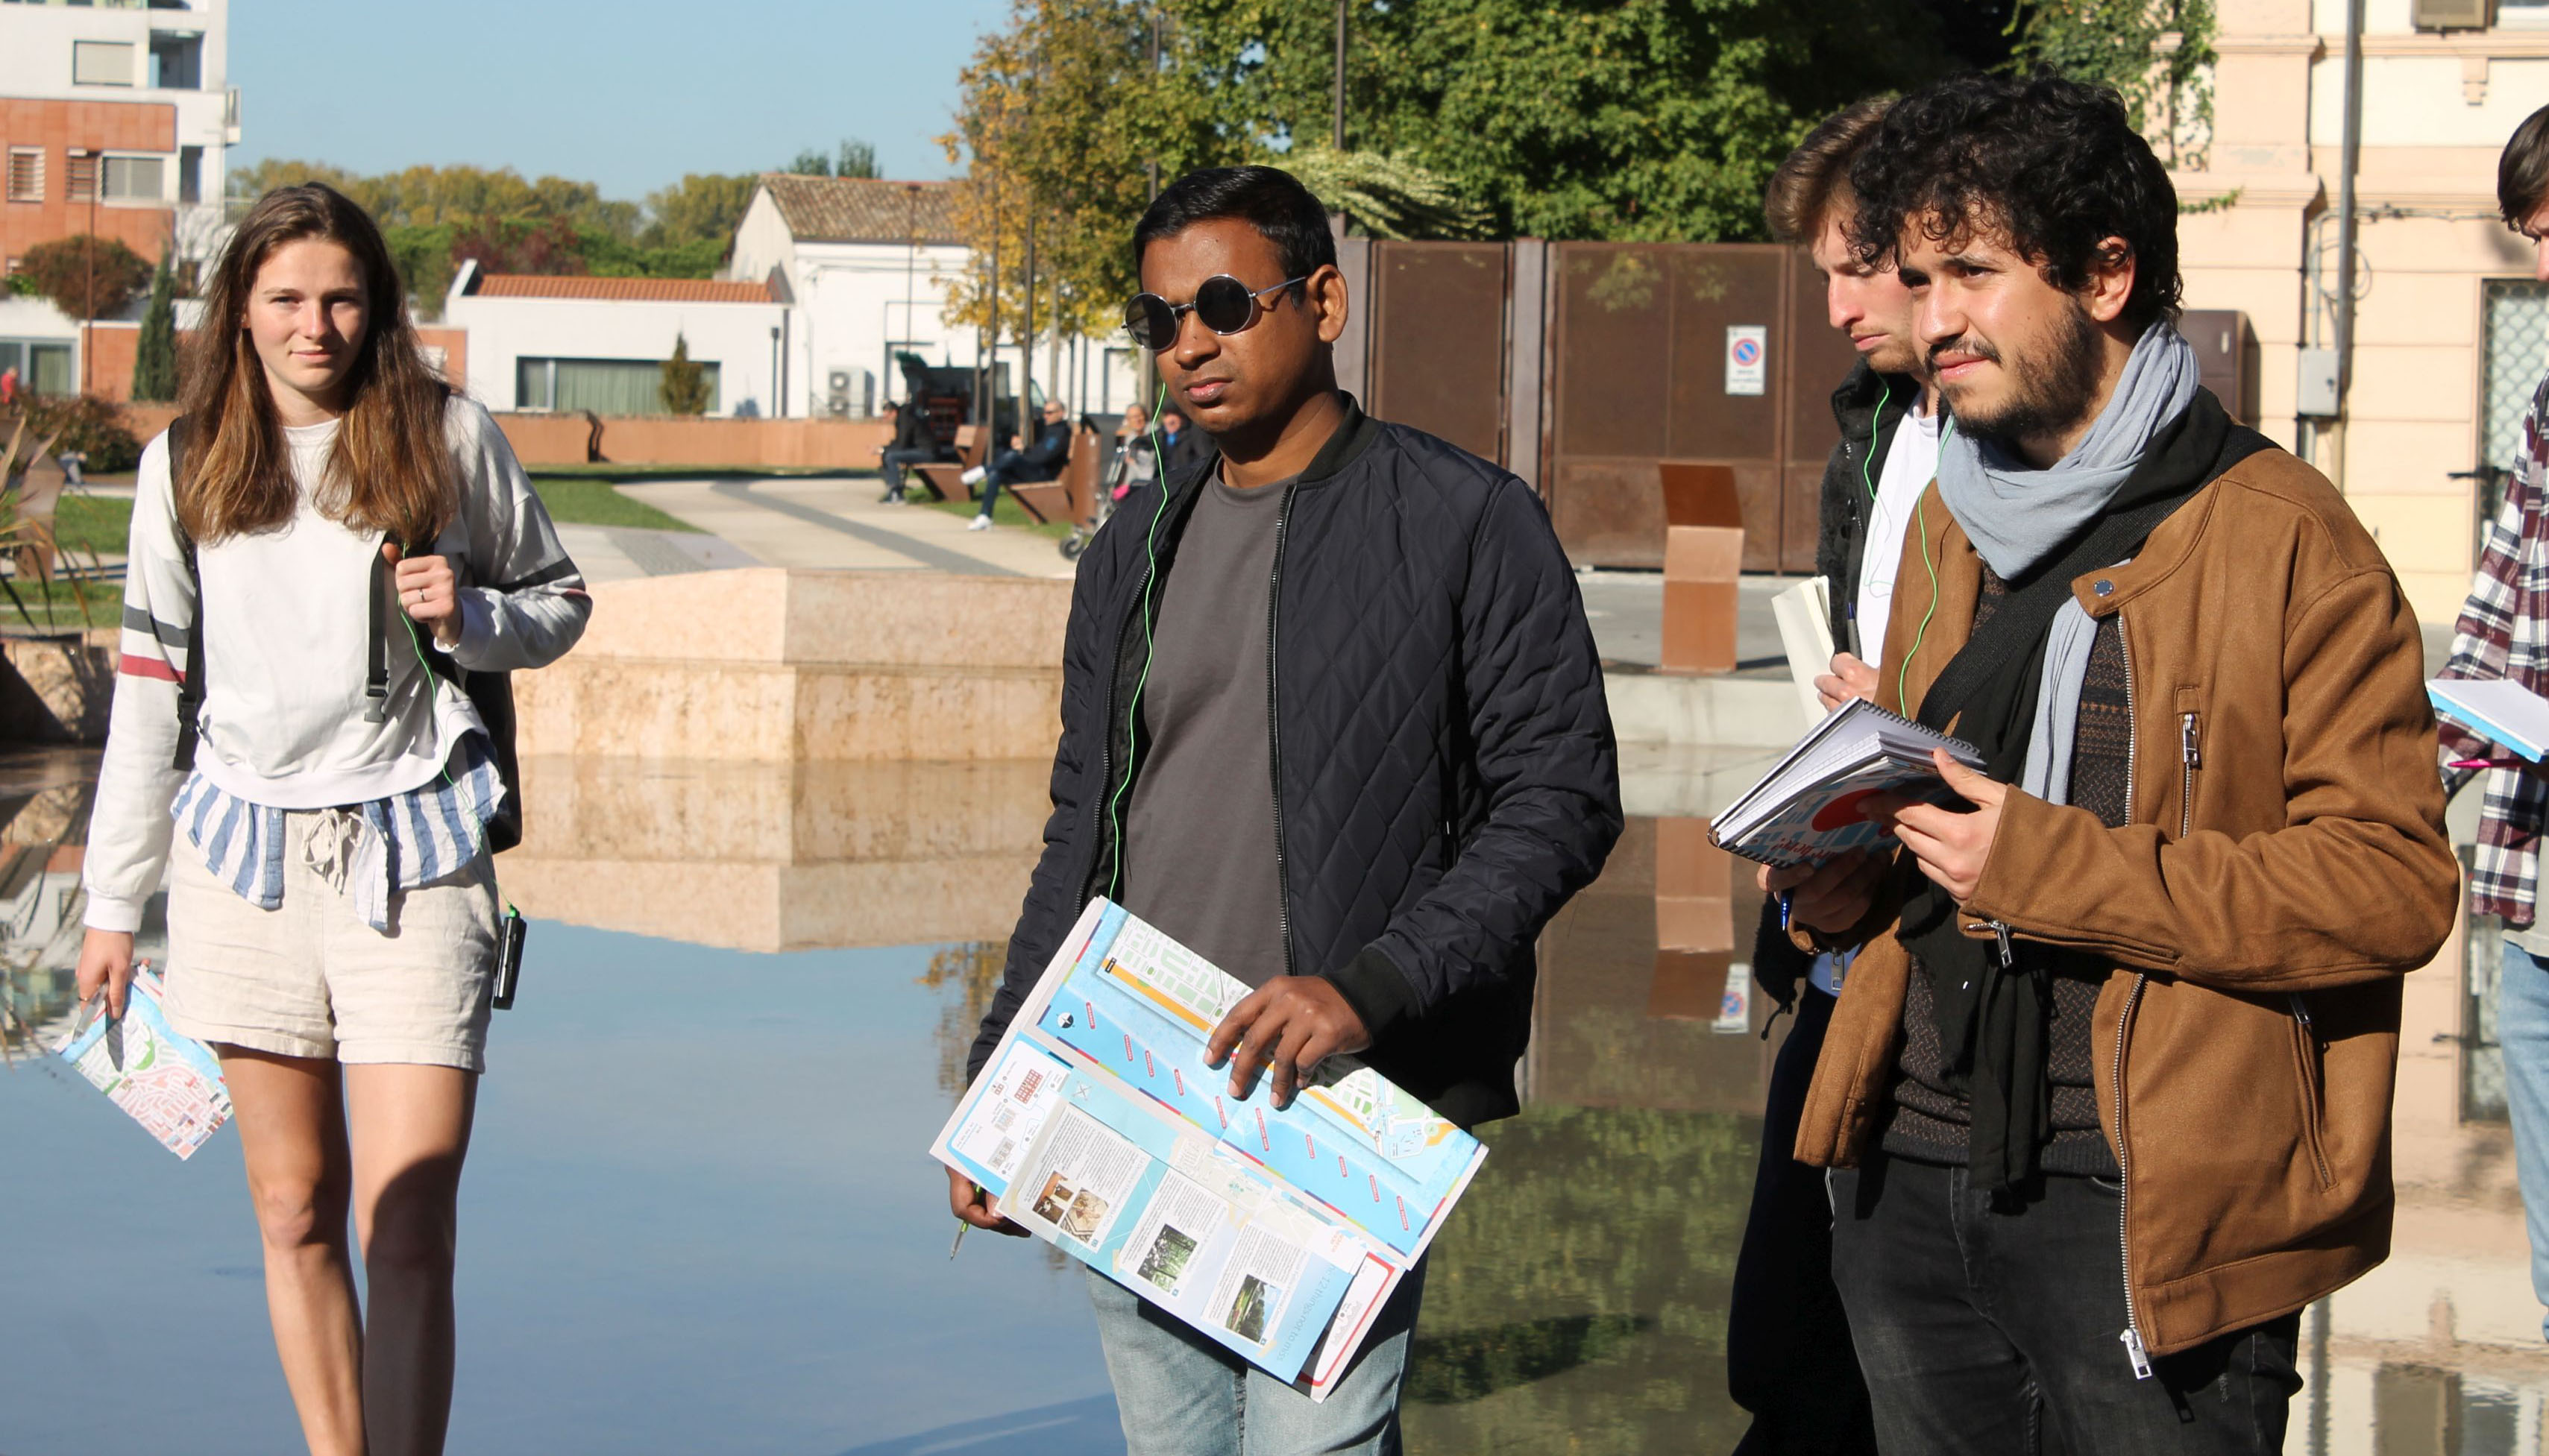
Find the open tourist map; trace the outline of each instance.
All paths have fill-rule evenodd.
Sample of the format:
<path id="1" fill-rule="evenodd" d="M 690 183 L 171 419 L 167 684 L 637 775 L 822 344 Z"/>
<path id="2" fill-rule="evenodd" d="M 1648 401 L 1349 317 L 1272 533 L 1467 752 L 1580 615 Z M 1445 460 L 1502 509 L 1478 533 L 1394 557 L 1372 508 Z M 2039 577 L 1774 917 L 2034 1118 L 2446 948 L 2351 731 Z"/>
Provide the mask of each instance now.
<path id="1" fill-rule="evenodd" d="M 232 1117 L 232 1105 L 218 1059 L 204 1045 L 178 1033 L 168 1025 L 161 1003 L 161 983 L 156 974 L 138 967 L 130 985 L 125 1017 L 114 1020 L 98 1010 L 84 1016 L 55 1051 L 180 1159 L 190 1157 Z"/>
<path id="2" fill-rule="evenodd" d="M 1422 1254 L 1486 1155 L 1483 1144 L 1369 1069 L 1335 1058 L 1287 1109 L 1275 1109 L 1265 1079 L 1244 1100 L 1228 1096 L 1229 1070 L 1205 1064 L 1208 1034 L 1249 987 L 1103 898 L 1089 905 L 942 1132 L 932 1153 L 991 1193 L 1001 1213 L 1266 1370 L 1324 1399 L 1409 1267 Z"/>

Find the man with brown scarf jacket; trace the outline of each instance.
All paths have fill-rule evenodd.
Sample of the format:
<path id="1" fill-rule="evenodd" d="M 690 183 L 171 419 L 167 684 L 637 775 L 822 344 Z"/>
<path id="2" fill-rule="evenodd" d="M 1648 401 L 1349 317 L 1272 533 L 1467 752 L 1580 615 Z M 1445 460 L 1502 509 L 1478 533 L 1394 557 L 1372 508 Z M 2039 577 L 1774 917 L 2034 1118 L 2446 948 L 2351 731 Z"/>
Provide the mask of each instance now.
<path id="1" fill-rule="evenodd" d="M 2403 976 L 2434 955 L 2453 923 L 2456 866 L 2443 833 L 2417 626 L 2377 547 L 2323 477 L 2225 416 L 2171 325 L 2177 298 L 2174 192 L 2112 94 L 2057 80 L 1965 76 L 1900 101 L 1853 172 L 1863 255 L 1892 257 L 1921 298 L 1918 328 L 1955 424 L 1908 537 L 1876 699 L 1974 742 L 1989 774 L 1937 762 L 1961 808 L 1885 804 L 1901 854 L 1765 878 L 1823 944 L 1863 946 L 1834 1015 L 1796 1145 L 1799 1159 L 1836 1168 L 1835 1269 L 1886 1451 L 2017 1451 L 2045 1429 L 2071 1454 L 2280 1450 L 2300 1309 L 2379 1263 L 2390 1236 L 2389 1122 Z"/>

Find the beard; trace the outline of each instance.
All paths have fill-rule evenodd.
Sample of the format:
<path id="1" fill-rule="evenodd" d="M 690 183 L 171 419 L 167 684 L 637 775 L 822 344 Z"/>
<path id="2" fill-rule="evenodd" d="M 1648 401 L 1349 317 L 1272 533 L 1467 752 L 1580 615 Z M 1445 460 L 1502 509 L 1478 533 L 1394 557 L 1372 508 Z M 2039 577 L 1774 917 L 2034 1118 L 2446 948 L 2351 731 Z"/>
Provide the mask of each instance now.
<path id="1" fill-rule="evenodd" d="M 1948 390 L 1947 401 L 1960 429 L 2008 447 L 2023 439 L 2056 437 L 2085 422 L 2097 399 L 2101 377 L 2101 335 L 2093 318 L 2072 301 L 2039 358 L 2032 350 L 2021 354 L 2014 365 L 2008 364 L 1994 345 L 1980 337 L 1964 336 L 1933 349 L 1933 355 L 1948 347 L 2003 363 L 2013 386 L 2009 400 L 1996 407 L 1966 407 Z"/>

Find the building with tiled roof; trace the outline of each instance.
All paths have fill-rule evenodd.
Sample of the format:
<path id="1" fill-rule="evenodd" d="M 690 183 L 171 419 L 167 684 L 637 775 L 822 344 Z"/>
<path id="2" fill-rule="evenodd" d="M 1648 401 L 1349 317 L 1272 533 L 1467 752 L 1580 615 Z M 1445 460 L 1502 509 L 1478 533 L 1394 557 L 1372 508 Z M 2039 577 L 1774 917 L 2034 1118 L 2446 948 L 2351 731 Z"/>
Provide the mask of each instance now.
<path id="1" fill-rule="evenodd" d="M 955 183 L 763 174 L 737 229 L 725 277 L 743 283 L 764 279 L 783 289 L 793 305 L 786 365 L 787 412 L 862 418 L 906 390 L 896 356 L 908 353 L 933 366 L 976 367 L 980 342 L 975 327 L 953 323 L 942 312 L 950 282 L 973 270 L 974 258 L 957 226 Z M 1030 369 L 1013 343 L 1000 349 L 998 394 L 1006 398 L 1030 374 L 1040 390 L 1100 410 L 1131 399 L 1133 357 L 1120 337 L 1064 344 L 1058 388 L 1050 344 L 1039 343 Z"/>
<path id="2" fill-rule="evenodd" d="M 676 303 L 777 303 L 768 282 L 739 282 L 722 280 L 512 274 L 475 274 L 466 293 L 476 297 L 610 300 Z"/>
<path id="3" fill-rule="evenodd" d="M 962 245 L 956 224 L 950 183 L 824 177 L 765 172 L 759 182 L 792 236 L 800 242 Z"/>
<path id="4" fill-rule="evenodd" d="M 487 274 L 472 260 L 463 264 L 444 302 L 443 324 L 465 332 L 464 375 L 467 392 L 494 410 L 579 410 L 610 416 L 662 413 L 662 367 L 679 342 L 706 373 L 711 414 L 767 415 L 778 412 L 778 386 L 791 311 L 771 281 Z"/>

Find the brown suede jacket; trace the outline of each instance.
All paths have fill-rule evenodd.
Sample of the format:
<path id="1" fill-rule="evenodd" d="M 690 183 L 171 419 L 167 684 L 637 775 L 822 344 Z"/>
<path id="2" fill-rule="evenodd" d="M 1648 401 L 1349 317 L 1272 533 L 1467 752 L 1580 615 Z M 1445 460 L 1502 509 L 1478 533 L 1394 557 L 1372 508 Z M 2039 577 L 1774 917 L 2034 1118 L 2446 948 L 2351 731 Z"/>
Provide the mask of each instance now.
<path id="1" fill-rule="evenodd" d="M 2388 1142 L 2404 974 L 2429 961 L 2454 925 L 2459 871 L 2445 834 L 2418 626 L 2378 547 L 2323 477 L 2285 451 L 2267 448 L 2236 463 L 2162 522 L 2130 564 L 2077 579 L 2075 598 L 2095 616 L 2121 615 L 2133 728 L 2125 827 L 2012 790 L 1969 910 L 1971 935 L 1998 923 L 2020 938 L 2100 953 L 2116 965 L 2098 1001 L 2094 1031 L 2101 1115 L 2124 1174 L 2122 1229 L 2128 1330 L 2161 1355 L 2298 1309 L 2363 1274 L 2387 1257 L 2394 1202 Z M 1800 1161 L 1855 1166 L 1879 1123 L 1897 1056 L 1909 960 L 1884 902 L 1841 944 L 1865 941 L 1831 1023 L 1795 1148 Z M 1970 634 L 1982 565 L 1932 486 L 1908 533 L 1881 676 L 1880 701 L 1899 711 L 1897 666 L 1914 706 Z"/>

